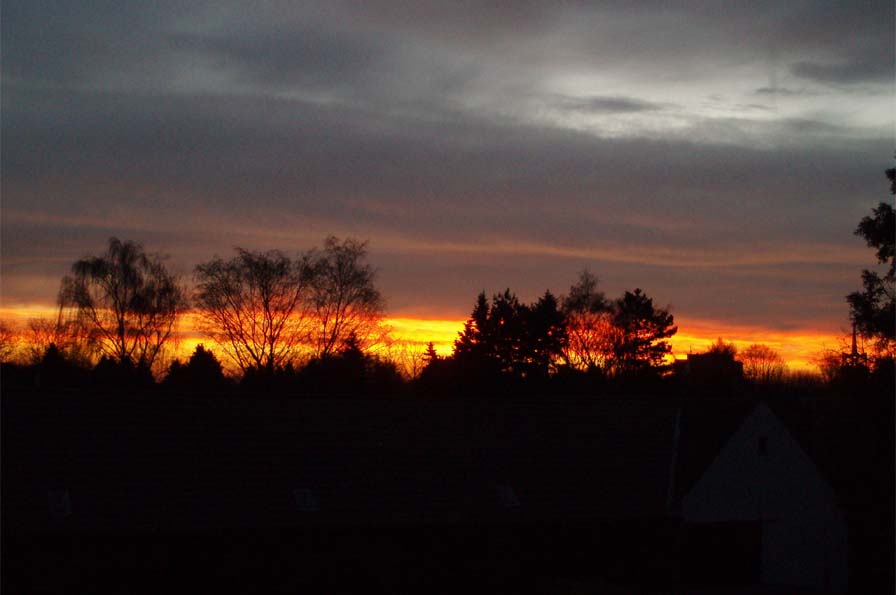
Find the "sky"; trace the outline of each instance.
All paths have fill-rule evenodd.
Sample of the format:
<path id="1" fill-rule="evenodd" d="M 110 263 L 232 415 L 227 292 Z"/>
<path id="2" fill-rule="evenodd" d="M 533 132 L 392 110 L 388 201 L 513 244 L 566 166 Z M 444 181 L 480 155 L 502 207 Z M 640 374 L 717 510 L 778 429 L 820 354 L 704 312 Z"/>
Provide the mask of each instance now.
<path id="1" fill-rule="evenodd" d="M 0 223 L 0 296 L 5 313 L 48 307 L 73 260 L 102 252 L 110 235 L 140 242 L 188 279 L 195 264 L 240 247 L 298 252 L 320 245 L 327 235 L 365 239 L 391 316 L 398 320 L 463 320 L 479 292 L 494 293 L 508 287 L 529 302 L 548 289 L 562 295 L 586 267 L 599 277 L 601 289 L 612 297 L 639 286 L 661 306 L 668 305 L 692 346 L 717 336 L 771 342 L 834 340 L 849 324 L 844 296 L 860 287 L 860 270 L 874 264 L 874 255 L 853 232 L 859 220 L 888 195 L 884 170 L 894 165 L 894 4 L 889 0 L 862 2 L 610 2 L 474 1 L 256 2 L 42 2 L 10 0 L 2 6 L 2 219 Z"/>

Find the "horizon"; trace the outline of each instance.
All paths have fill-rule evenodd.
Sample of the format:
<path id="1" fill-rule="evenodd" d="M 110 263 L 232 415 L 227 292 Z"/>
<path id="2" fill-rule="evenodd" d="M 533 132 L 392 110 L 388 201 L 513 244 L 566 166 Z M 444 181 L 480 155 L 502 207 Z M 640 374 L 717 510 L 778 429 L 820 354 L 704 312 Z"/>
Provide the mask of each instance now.
<path id="1" fill-rule="evenodd" d="M 789 331 L 723 326 L 713 322 L 687 321 L 683 324 L 677 317 L 675 322 L 680 331 L 668 340 L 672 346 L 672 359 L 683 359 L 690 353 L 703 353 L 719 339 L 733 345 L 740 351 L 752 344 L 764 344 L 778 352 L 791 372 L 819 372 L 818 363 L 822 356 L 832 351 L 841 351 L 847 337 L 845 331 L 838 334 L 813 333 L 811 329 L 796 329 Z M 430 341 L 433 345 L 440 356 L 452 355 L 453 345 L 469 316 L 455 319 L 404 316 L 387 313 L 383 323 L 390 329 L 389 336 L 396 346 L 406 345 L 416 353 L 422 353 Z M 186 360 L 199 344 L 211 349 L 228 368 L 232 366 L 219 345 L 195 327 L 195 310 L 189 310 L 182 315 L 172 342 L 175 346 L 172 358 Z M 11 322 L 20 336 L 27 328 L 28 320 L 36 318 L 56 318 L 59 306 L 33 305 L 0 306 L 0 319 Z"/>

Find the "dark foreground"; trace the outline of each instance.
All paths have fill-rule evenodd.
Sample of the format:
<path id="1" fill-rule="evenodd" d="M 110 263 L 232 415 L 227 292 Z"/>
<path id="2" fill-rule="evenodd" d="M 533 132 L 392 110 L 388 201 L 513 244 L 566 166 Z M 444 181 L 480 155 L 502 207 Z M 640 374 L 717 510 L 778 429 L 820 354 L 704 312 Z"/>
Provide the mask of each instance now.
<path id="1" fill-rule="evenodd" d="M 213 592 L 428 593 L 821 593 L 759 584 L 760 525 L 748 521 L 689 527 L 676 506 L 754 402 L 586 397 L 496 401 L 415 402 L 384 400 L 253 401 L 106 395 L 14 393 L 3 395 L 2 587 L 4 593 L 156 593 L 173 591 Z M 820 403 L 774 407 L 829 479 L 848 520 L 850 593 L 893 592 L 892 408 L 859 408 Z"/>

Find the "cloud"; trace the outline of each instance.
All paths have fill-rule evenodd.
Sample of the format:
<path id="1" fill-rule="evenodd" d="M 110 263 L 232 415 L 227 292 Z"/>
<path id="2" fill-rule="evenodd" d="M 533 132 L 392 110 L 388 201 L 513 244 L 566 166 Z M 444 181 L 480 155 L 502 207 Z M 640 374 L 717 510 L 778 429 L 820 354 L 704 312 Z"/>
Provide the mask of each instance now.
<path id="1" fill-rule="evenodd" d="M 880 59 L 857 62 L 839 62 L 833 63 L 811 62 L 798 62 L 791 67 L 791 72 L 797 77 L 820 83 L 851 85 L 867 83 L 892 83 L 894 78 L 894 65 L 892 60 Z"/>
<path id="2" fill-rule="evenodd" d="M 476 291 L 511 286 L 523 293 L 568 287 L 580 267 L 591 266 L 612 284 L 611 293 L 639 284 L 685 311 L 759 319 L 843 316 L 843 295 L 852 288 L 863 259 L 850 230 L 886 190 L 882 177 L 893 143 L 880 129 L 892 113 L 888 102 L 868 91 L 883 72 L 871 57 L 892 46 L 892 31 L 868 8 L 770 2 L 711 10 L 702 3 L 648 4 L 420 2 L 318 3 L 270 2 L 247 12 L 241 2 L 139 4 L 88 0 L 72 5 L 13 1 L 4 4 L 3 209 L 4 295 L 37 295 L 35 270 L 51 290 L 71 260 L 100 249 L 109 235 L 129 235 L 171 255 L 185 267 L 239 244 L 254 248 L 307 249 L 331 232 L 370 239 L 387 295 L 396 307 L 414 308 L 424 303 L 464 314 Z M 772 93 L 772 69 L 780 75 L 780 106 L 757 105 Z M 800 298 L 809 290 L 821 296 L 800 313 Z M 843 29 L 852 31 L 846 50 Z"/>
<path id="3" fill-rule="evenodd" d="M 795 89 L 784 87 L 779 87 L 760 87 L 753 92 L 758 95 L 788 97 L 813 97 L 818 95 L 821 93 L 815 91 L 811 91 L 804 89 Z"/>
<path id="4" fill-rule="evenodd" d="M 369 75 L 384 58 L 388 48 L 383 41 L 349 34 L 335 29 L 324 29 L 309 24 L 298 26 L 275 26 L 260 30 L 238 33 L 185 33 L 172 35 L 171 44 L 186 54 L 195 53 L 202 55 L 210 68 L 235 75 L 246 81 L 280 89 L 294 86 L 331 87 L 349 82 L 356 85 L 358 79 Z"/>
<path id="5" fill-rule="evenodd" d="M 632 113 L 663 110 L 667 107 L 662 104 L 632 97 L 610 96 L 591 96 L 579 97 L 555 96 L 548 98 L 547 103 L 556 109 L 567 111 L 599 114 Z"/>

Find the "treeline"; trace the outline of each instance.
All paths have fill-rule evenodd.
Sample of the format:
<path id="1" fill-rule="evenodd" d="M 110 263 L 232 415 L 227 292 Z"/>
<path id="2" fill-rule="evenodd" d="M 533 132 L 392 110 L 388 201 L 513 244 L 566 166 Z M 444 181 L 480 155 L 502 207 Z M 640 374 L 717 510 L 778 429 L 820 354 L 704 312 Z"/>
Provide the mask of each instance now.
<path id="1" fill-rule="evenodd" d="M 466 392 L 480 390 L 491 392 L 562 389 L 571 390 L 594 388 L 612 381 L 616 384 L 656 386 L 669 368 L 666 358 L 672 353 L 668 339 L 678 332 L 668 308 L 657 308 L 651 299 L 639 289 L 627 291 L 618 299 L 609 300 L 597 288 L 597 279 L 586 270 L 565 296 L 557 297 L 548 291 L 532 304 L 522 303 L 509 289 L 488 299 L 485 293 L 480 293 L 450 356 L 441 358 L 430 348 L 419 380 L 433 392 Z"/>
<path id="2" fill-rule="evenodd" d="M 17 368 L 7 365 L 6 384 L 148 387 L 155 384 L 178 389 L 228 390 L 237 384 L 251 389 L 314 393 L 339 392 L 402 392 L 410 382 L 431 392 L 541 389 L 577 375 L 593 379 L 624 378 L 658 379 L 667 369 L 668 340 L 676 331 L 671 314 L 638 289 L 610 301 L 597 288 L 597 279 L 586 271 L 564 298 L 548 292 L 533 304 L 523 304 L 509 289 L 488 299 L 482 292 L 449 357 L 438 357 L 431 343 L 425 352 L 409 353 L 406 346 L 396 350 L 384 321 L 384 299 L 375 286 L 375 270 L 367 263 L 365 243 L 328 237 L 320 247 L 292 257 L 278 250 L 255 252 L 238 248 L 230 259 L 216 257 L 195 267 L 192 290 L 165 266 L 164 259 L 133 242 L 111 238 L 104 254 L 76 261 L 60 283 L 58 318 L 31 320 Z M 171 358 L 177 347 L 178 323 L 188 312 L 215 352 L 201 345 L 186 362 Z"/>
<path id="3" fill-rule="evenodd" d="M 599 291 L 597 278 L 586 270 L 561 297 L 547 291 L 533 303 L 522 303 L 510 289 L 490 296 L 480 292 L 449 356 L 439 356 L 432 345 L 420 352 L 391 340 L 385 320 L 385 300 L 375 285 L 376 271 L 367 261 L 366 243 L 329 236 L 320 247 L 292 256 L 277 250 L 253 251 L 237 248 L 231 258 L 216 257 L 195 267 L 192 287 L 168 269 L 164 259 L 133 242 L 110 238 L 104 254 L 75 261 L 59 286 L 57 319 L 33 319 L 22 333 L 0 322 L 0 360 L 4 366 L 3 387 L 165 388 L 178 391 L 242 391 L 293 394 L 505 394 L 525 392 L 593 392 L 603 390 L 661 391 L 671 387 L 730 389 L 749 383 L 764 385 L 815 381 L 788 374 L 781 356 L 767 345 L 753 344 L 741 352 L 720 340 L 707 351 L 672 363 L 670 339 L 678 331 L 668 307 L 658 307 L 639 287 L 612 300 Z M 820 368 L 828 385 L 885 385 L 893 374 L 892 284 L 894 275 L 892 209 L 882 202 L 872 218 L 865 217 L 856 232 L 879 250 L 878 259 L 890 267 L 884 278 L 864 271 L 869 287 L 863 302 L 855 293 L 848 298 L 855 327 L 875 348 L 870 356 L 854 347 L 821 357 Z M 185 361 L 176 360 L 179 321 L 188 313 L 207 340 Z"/>

